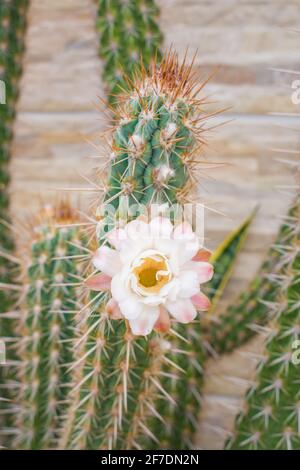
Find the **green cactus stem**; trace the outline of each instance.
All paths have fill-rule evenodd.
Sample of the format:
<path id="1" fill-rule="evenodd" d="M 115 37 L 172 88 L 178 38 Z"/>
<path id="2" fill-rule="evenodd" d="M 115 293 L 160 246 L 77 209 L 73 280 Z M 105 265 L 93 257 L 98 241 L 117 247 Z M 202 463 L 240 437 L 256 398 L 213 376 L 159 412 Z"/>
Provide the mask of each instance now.
<path id="1" fill-rule="evenodd" d="M 276 288 L 276 299 L 268 305 L 273 319 L 267 329 L 268 333 L 264 352 L 257 368 L 257 375 L 253 385 L 247 393 L 244 410 L 237 418 L 235 431 L 227 443 L 227 449 L 254 449 L 283 450 L 300 449 L 300 436 L 299 405 L 300 401 L 299 382 L 300 311 L 299 304 L 300 258 L 300 221 L 299 196 L 297 198 L 296 204 L 286 221 L 286 230 L 291 238 L 288 245 L 282 245 L 279 262 L 280 268 L 280 288 Z"/>
<path id="2" fill-rule="evenodd" d="M 195 438 L 198 428 L 198 419 L 201 408 L 202 391 L 207 353 L 212 350 L 206 340 L 206 330 L 209 326 L 209 315 L 222 294 L 239 252 L 242 247 L 248 233 L 249 227 L 256 212 L 255 209 L 239 227 L 231 232 L 210 257 L 210 261 L 214 264 L 215 271 L 213 279 L 204 287 L 211 300 L 211 310 L 200 317 L 200 321 L 196 321 L 186 327 L 178 324 L 174 328 L 178 334 L 172 339 L 173 349 L 185 351 L 185 355 L 181 356 L 167 352 L 168 363 L 164 365 L 164 373 L 167 377 L 163 379 L 164 388 L 175 401 L 159 400 L 156 406 L 160 416 L 164 416 L 165 427 L 162 427 L 158 419 L 154 417 L 151 422 L 150 431 L 157 436 L 160 448 L 169 449 L 190 449 L 195 447 Z M 147 442 L 146 446 L 155 449 L 156 443 Z"/>
<path id="3" fill-rule="evenodd" d="M 9 219 L 9 204 L 8 189 L 10 177 L 9 172 L 9 164 L 11 152 L 11 146 L 13 135 L 13 126 L 16 110 L 16 103 L 18 96 L 19 81 L 22 70 L 22 61 L 24 50 L 24 41 L 26 29 L 26 18 L 29 0 L 2 0 L 0 4 L 0 76 L 2 96 L 4 103 L 0 102 L 0 248 L 1 252 L 0 259 L 0 282 L 4 284 L 13 284 L 18 270 L 11 254 L 14 249 L 14 244 Z M 0 303 L 2 313 L 11 310 L 15 299 L 15 291 L 0 290 Z M 7 316 L 1 315 L 0 320 L 0 338 L 5 339 L 6 343 L 12 338 L 11 322 Z M 2 390 L 5 399 L 0 404 L 1 415 L 0 420 L 2 427 L 7 428 L 11 425 L 11 414 L 2 414 L 10 395 L 8 390 Z M 4 382 L 9 372 L 8 368 L 0 365 L 0 385 Z M 3 446 L 7 445 L 6 435 L 1 434 L 0 439 Z M 13 354 L 11 349 L 10 358 Z"/>
<path id="4" fill-rule="evenodd" d="M 65 402 L 70 382 L 69 366 L 74 361 L 70 343 L 74 336 L 74 313 L 79 307 L 78 286 L 81 282 L 80 273 L 86 255 L 81 246 L 80 236 L 77 228 L 73 226 L 76 216 L 68 203 L 62 203 L 55 209 L 45 208 L 33 223 L 33 231 L 29 246 L 21 257 L 23 266 L 23 272 L 21 282 L 24 291 L 20 303 L 20 313 L 17 328 L 19 335 L 17 341 L 19 361 L 17 367 L 18 384 L 16 396 L 12 404 L 17 432 L 13 445 L 16 449 L 48 449 L 56 446 L 60 430 L 62 417 L 66 406 Z"/>
<path id="5" fill-rule="evenodd" d="M 162 34 L 159 28 L 157 21 L 159 10 L 154 0 L 99 0 L 97 27 L 100 38 L 100 55 L 104 62 L 103 78 L 108 86 L 108 92 L 112 105 L 117 103 L 116 96 L 128 89 L 128 81 L 123 77 L 126 76 L 132 78 L 135 71 L 139 68 L 141 64 L 147 69 L 154 59 L 158 60 L 161 56 L 160 49 L 162 42 Z"/>
<path id="6" fill-rule="evenodd" d="M 167 402 L 167 408 L 177 406 L 176 399 L 169 392 L 168 380 L 173 381 L 173 375 L 165 371 L 165 366 L 172 365 L 176 371 L 176 377 L 178 384 L 186 368 L 192 378 L 194 367 L 199 371 L 198 351 L 203 356 L 201 344 L 192 352 L 188 339 L 181 339 L 180 349 L 176 338 L 179 334 L 172 328 L 171 334 L 153 333 L 147 337 L 133 337 L 125 320 L 112 320 L 105 308 L 111 295 L 101 290 L 87 301 L 87 319 L 83 331 L 79 331 L 79 355 L 71 400 L 73 405 L 65 423 L 65 432 L 60 444 L 60 448 L 85 449 L 144 448 L 148 437 L 158 445 L 159 438 L 151 429 L 151 420 L 154 414 L 164 430 L 165 418 L 156 407 L 157 402 Z M 204 101 L 197 98 L 198 84 L 191 79 L 191 68 L 185 64 L 179 65 L 176 55 L 170 51 L 159 67 L 152 67 L 149 73 L 143 70 L 125 99 L 116 107 L 108 175 L 102 206 L 98 208 L 99 214 L 110 205 L 122 214 L 124 198 L 130 210 L 134 205 L 149 208 L 152 203 L 164 203 L 169 206 L 178 203 L 179 207 L 186 201 L 186 193 L 193 185 L 193 176 L 197 169 L 197 162 L 201 165 L 198 151 L 202 143 L 203 121 L 208 115 L 203 112 Z M 100 218 L 100 228 L 97 244 L 101 244 L 108 227 L 106 222 Z M 189 333 L 195 346 L 198 339 Z M 183 327 L 182 336 L 186 335 L 188 329 Z"/>
<path id="7" fill-rule="evenodd" d="M 148 75 L 144 69 L 140 77 L 136 79 L 133 90 L 129 92 L 126 100 L 116 110 L 116 125 L 112 140 L 112 148 L 110 168 L 105 197 L 105 202 L 119 209 L 121 196 L 127 198 L 129 205 L 148 205 L 156 203 L 166 203 L 170 205 L 186 202 L 186 193 L 190 192 L 199 159 L 199 148 L 202 142 L 201 134 L 205 130 L 201 127 L 202 121 L 209 116 L 203 112 L 199 113 L 202 101 L 192 98 L 192 89 L 196 90 L 197 83 L 192 83 L 189 79 L 190 69 L 184 65 L 180 66 L 174 54 L 170 52 L 162 62 L 160 67 L 153 66 Z"/>
<path id="8" fill-rule="evenodd" d="M 269 251 L 268 255 L 259 272 L 246 291 L 242 293 L 236 304 L 231 306 L 211 323 L 211 327 L 206 339 L 212 346 L 215 352 L 219 354 L 229 352 L 242 344 L 253 336 L 256 332 L 256 326 L 266 324 L 270 318 L 270 312 L 269 305 L 275 301 L 278 290 L 281 285 L 281 266 L 280 262 L 282 250 L 290 245 L 292 238 L 292 234 L 289 220 L 294 220 L 294 214 L 298 213 L 299 209 L 299 201 L 297 197 L 280 229 L 275 242 Z"/>

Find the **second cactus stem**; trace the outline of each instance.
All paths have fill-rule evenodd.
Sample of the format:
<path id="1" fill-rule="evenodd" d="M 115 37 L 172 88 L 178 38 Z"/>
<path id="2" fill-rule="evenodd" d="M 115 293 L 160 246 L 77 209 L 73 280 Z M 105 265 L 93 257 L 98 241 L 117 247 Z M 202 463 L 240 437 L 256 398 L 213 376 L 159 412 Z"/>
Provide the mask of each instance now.
<path id="1" fill-rule="evenodd" d="M 275 301 L 281 286 L 282 272 L 285 266 L 281 263 L 282 257 L 282 250 L 288 250 L 293 239 L 294 235 L 290 228 L 290 220 L 294 220 L 295 214 L 299 214 L 299 198 L 296 198 L 283 222 L 276 239 L 273 245 L 269 251 L 268 255 L 259 272 L 252 282 L 247 291 L 242 294 L 235 304 L 230 307 L 214 321 L 211 322 L 209 332 L 206 338 L 216 352 L 221 354 L 231 351 L 242 344 L 253 336 L 259 327 L 265 325 L 270 319 L 270 306 Z"/>
<path id="2" fill-rule="evenodd" d="M 271 312 L 272 320 L 267 329 L 268 333 L 264 352 L 258 365 L 256 378 L 246 397 L 244 411 L 237 418 L 235 431 L 232 438 L 227 442 L 227 449 L 279 449 L 283 450 L 300 449 L 299 418 L 300 404 L 299 383 L 299 361 L 300 327 L 299 289 L 300 273 L 300 221 L 299 199 L 298 195 L 296 203 L 286 220 L 286 228 L 291 238 L 289 244 L 280 246 L 281 255 L 278 261 L 281 270 L 280 279 L 280 290 L 276 289 L 276 299 L 269 303 L 268 307 Z M 274 282 L 278 281 L 275 274 Z"/>
<path id="3" fill-rule="evenodd" d="M 85 256 L 78 229 L 72 225 L 78 219 L 67 203 L 61 203 L 56 209 L 44 208 L 33 224 L 34 229 L 29 238 L 29 243 L 21 257 L 23 272 L 21 282 L 25 289 L 20 300 L 20 317 L 18 321 L 18 352 L 19 362 L 17 366 L 18 385 L 16 395 L 12 405 L 16 418 L 17 435 L 13 444 L 17 449 L 48 449 L 56 446 L 61 427 L 61 421 L 65 412 L 67 395 L 70 385 L 70 366 L 73 362 L 72 342 L 75 325 L 74 319 L 76 311 L 80 308 L 78 304 L 78 286 L 81 282 L 81 272 Z"/>
<path id="4" fill-rule="evenodd" d="M 154 0 L 99 0 L 97 27 L 100 35 L 100 55 L 104 60 L 104 66 L 103 77 L 108 86 L 110 101 L 113 105 L 117 103 L 117 95 L 128 89 L 128 81 L 123 77 L 126 75 L 131 78 L 142 62 L 147 70 L 153 58 L 160 59 L 161 56 L 160 49 L 162 41 L 162 36 L 157 22 L 157 18 L 159 11 Z"/>

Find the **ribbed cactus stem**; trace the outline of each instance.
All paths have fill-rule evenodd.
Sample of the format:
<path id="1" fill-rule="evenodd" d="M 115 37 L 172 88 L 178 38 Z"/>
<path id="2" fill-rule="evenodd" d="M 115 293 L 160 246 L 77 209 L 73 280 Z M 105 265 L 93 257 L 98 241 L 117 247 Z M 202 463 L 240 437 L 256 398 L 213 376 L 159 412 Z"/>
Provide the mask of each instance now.
<path id="1" fill-rule="evenodd" d="M 0 283 L 14 284 L 18 269 L 11 254 L 14 248 L 13 236 L 9 222 L 9 195 L 8 190 L 10 178 L 9 173 L 9 164 L 13 134 L 13 125 L 16 112 L 15 108 L 18 95 L 18 88 L 22 67 L 22 60 L 24 49 L 24 40 L 26 27 L 28 0 L 2 0 L 0 4 L 0 71 L 1 89 L 4 93 L 1 99 L 5 98 L 5 102 L 0 104 L 0 217 L 1 221 L 0 234 Z M 10 348 L 13 333 L 11 317 L 12 313 L 0 317 L 0 338 L 5 338 L 8 360 L 12 361 L 14 357 L 14 350 Z M 13 309 L 13 304 L 16 299 L 15 292 L 11 290 L 1 289 L 0 298 L 1 312 L 7 312 Z M 8 389 L 2 390 L 5 399 L 0 403 L 1 417 L 1 427 L 7 430 L 11 425 L 11 414 L 6 412 L 7 399 L 11 397 Z M 10 366 L 0 366 L 0 383 L 3 384 L 10 372 Z M 8 446 L 6 435 L 0 434 L 0 445 Z"/>
<path id="2" fill-rule="evenodd" d="M 189 69 L 184 65 L 180 66 L 174 54 L 170 52 L 159 68 L 153 66 L 149 74 L 144 70 L 136 80 L 124 103 L 119 106 L 116 111 L 116 124 L 112 139 L 111 163 L 105 198 L 106 203 L 118 208 L 121 196 L 127 199 L 130 205 L 148 205 L 156 203 L 166 203 L 170 205 L 185 202 L 185 195 L 192 187 L 192 175 L 197 165 L 197 153 L 201 144 L 200 129 L 201 116 L 199 107 L 201 102 L 193 97 L 197 84 L 192 82 Z"/>
<path id="3" fill-rule="evenodd" d="M 24 297 L 21 302 L 19 333 L 19 364 L 18 369 L 19 389 L 15 405 L 20 409 L 16 415 L 16 426 L 19 431 L 14 444 L 15 448 L 32 449 L 55 448 L 60 431 L 62 415 L 64 414 L 66 397 L 70 383 L 70 374 L 68 369 L 73 360 L 71 341 L 74 335 L 74 312 L 78 310 L 77 295 L 81 267 L 80 258 L 84 259 L 85 254 L 81 248 L 81 241 L 76 227 L 56 227 L 61 224 L 74 224 L 75 216 L 71 208 L 66 204 L 61 204 L 54 212 L 50 207 L 42 211 L 38 221 L 34 221 L 34 229 L 31 245 L 24 254 L 22 284 L 25 288 Z"/>
<path id="4" fill-rule="evenodd" d="M 280 290 L 276 289 L 277 293 L 276 299 L 269 306 L 273 319 L 268 328 L 269 333 L 266 341 L 265 350 L 258 365 L 256 378 L 254 384 L 248 392 L 246 399 L 244 412 L 239 415 L 233 436 L 227 443 L 227 449 L 279 449 L 283 450 L 300 449 L 300 427 L 299 412 L 300 408 L 299 379 L 299 354 L 300 322 L 299 293 L 300 265 L 300 221 L 299 196 L 296 202 L 291 215 L 286 220 L 286 226 L 291 238 L 288 245 L 280 247 L 281 255 L 279 261 L 281 273 L 280 278 Z"/>
<path id="5" fill-rule="evenodd" d="M 143 377 L 151 360 L 151 339 L 137 338 L 133 336 L 124 322 L 111 320 L 107 313 L 99 311 L 89 315 L 80 337 L 79 344 L 84 342 L 81 352 L 81 356 L 75 364 L 79 369 L 71 396 L 72 404 L 68 419 L 65 424 L 65 431 L 60 444 L 61 448 L 80 449 L 110 449 L 125 445 L 129 438 L 126 434 L 132 431 L 132 416 L 136 411 L 136 407 L 141 405 L 137 400 L 139 392 L 146 389 L 143 381 L 150 381 L 153 374 L 149 369 L 147 379 Z M 97 300 L 101 306 L 104 302 L 104 299 L 100 296 Z M 124 430 L 122 435 L 120 429 Z"/>
<path id="6" fill-rule="evenodd" d="M 166 408 L 173 413 L 181 399 L 183 390 L 180 383 L 187 369 L 189 374 L 189 396 L 194 404 L 195 377 L 199 375 L 199 360 L 191 356 L 202 350 L 200 343 L 193 354 L 188 340 L 181 339 L 179 348 L 173 328 L 170 336 L 153 332 L 147 337 L 132 336 L 127 321 L 110 319 L 107 308 L 110 294 L 101 290 L 86 302 L 89 315 L 83 330 L 79 330 L 78 369 L 74 376 L 74 393 L 71 399 L 73 404 L 65 424 L 65 434 L 60 444 L 60 448 L 85 449 L 144 448 L 149 439 L 158 444 L 159 438 L 152 430 L 152 416 L 156 417 L 162 429 L 169 416 L 162 417 L 158 407 L 165 403 L 172 403 Z M 136 77 L 131 89 L 115 111 L 115 123 L 112 134 L 108 176 L 102 205 L 98 209 L 99 214 L 113 207 L 118 215 L 123 213 L 124 205 L 130 209 L 134 206 L 149 208 L 152 203 L 181 204 L 186 201 L 185 195 L 192 187 L 192 177 L 200 157 L 197 152 L 201 146 L 202 121 L 206 116 L 203 110 L 203 102 L 196 97 L 199 85 L 191 79 L 191 66 L 179 65 L 176 55 L 170 52 L 158 67 L 154 65 L 148 74 L 145 69 Z M 107 222 L 100 217 L 97 245 L 102 245 L 109 228 Z M 174 380 L 174 375 L 178 383 L 178 402 L 170 395 L 168 382 Z M 177 372 L 168 374 L 170 364 Z M 184 326 L 180 330 L 184 337 L 187 331 Z M 193 345 L 199 340 L 191 336 Z M 190 422 L 184 425 L 189 433 Z"/>
<path id="7" fill-rule="evenodd" d="M 158 26 L 157 19 L 159 12 L 154 0 L 99 0 L 97 27 L 100 37 L 100 45 L 99 52 L 104 61 L 104 66 L 103 77 L 108 86 L 108 90 L 110 97 L 110 102 L 115 105 L 117 101 L 116 96 L 117 95 L 128 89 L 128 83 L 123 76 L 133 77 L 135 71 L 139 68 L 141 63 L 147 70 L 152 60 L 160 58 L 160 49 L 162 41 L 162 35 Z"/>
<path id="8" fill-rule="evenodd" d="M 163 417 L 166 427 L 162 427 L 158 419 L 155 416 L 151 421 L 150 431 L 157 437 L 159 448 L 166 449 L 192 449 L 194 446 L 195 435 L 198 428 L 198 418 L 202 402 L 202 387 L 204 371 L 205 353 L 202 339 L 196 322 L 189 326 L 181 325 L 176 325 L 176 336 L 172 338 L 172 350 L 166 351 L 166 359 L 163 371 L 162 385 L 173 400 L 165 400 L 159 399 L 156 404 L 156 408 L 159 415 Z M 151 448 L 156 449 L 158 444 L 152 443 Z"/>
<path id="9" fill-rule="evenodd" d="M 160 397 L 166 403 L 170 403 L 176 405 L 174 398 L 168 394 L 164 386 L 162 366 L 167 362 L 166 356 L 169 351 L 175 346 L 163 336 L 154 335 L 148 342 L 147 354 L 144 359 L 144 369 L 140 378 L 136 374 L 134 385 L 135 394 L 126 414 L 126 422 L 118 440 L 118 448 L 123 449 L 139 449 L 148 448 L 149 441 L 156 446 L 160 445 L 159 435 L 153 432 L 151 428 L 151 420 L 153 416 L 159 421 L 162 429 L 165 430 L 166 423 L 156 406 L 157 398 Z M 140 364 L 140 358 L 137 357 L 136 365 Z"/>

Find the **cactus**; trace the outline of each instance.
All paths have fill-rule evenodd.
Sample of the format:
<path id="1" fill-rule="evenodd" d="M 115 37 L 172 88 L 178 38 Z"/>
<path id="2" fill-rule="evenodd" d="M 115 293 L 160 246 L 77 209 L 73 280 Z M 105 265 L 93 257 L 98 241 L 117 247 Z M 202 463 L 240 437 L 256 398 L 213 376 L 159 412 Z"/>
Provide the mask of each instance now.
<path id="1" fill-rule="evenodd" d="M 13 448 L 30 449 L 42 449 L 55 447 L 59 432 L 70 380 L 69 365 L 74 361 L 70 341 L 74 335 L 74 313 L 78 308 L 77 288 L 82 267 L 81 261 L 87 256 L 82 248 L 79 234 L 77 228 L 72 226 L 76 216 L 68 203 L 60 203 L 56 209 L 45 208 L 33 222 L 29 238 L 29 242 L 20 255 L 20 261 L 22 265 L 22 272 L 20 283 L 22 287 L 18 310 L 19 316 L 16 327 L 19 336 L 16 341 L 18 359 L 14 381 L 6 383 L 8 387 L 17 387 L 11 405 L 11 411 L 14 415 L 16 434 L 13 444 Z M 60 228 L 56 226 L 61 224 L 67 226 Z"/>
<path id="2" fill-rule="evenodd" d="M 70 398 L 72 405 L 66 421 L 60 447 L 73 449 L 118 448 L 143 448 L 148 437 L 157 443 L 157 438 L 150 428 L 153 415 L 160 420 L 165 420 L 156 409 L 156 402 L 161 399 L 176 405 L 174 398 L 168 393 L 164 383 L 168 378 L 163 369 L 164 365 L 173 364 L 181 376 L 184 372 L 180 365 L 181 357 L 184 364 L 189 358 L 189 342 L 182 339 L 183 347 L 179 351 L 174 338 L 179 335 L 173 328 L 169 334 L 153 332 L 146 337 L 133 336 L 127 322 L 112 319 L 109 314 L 109 293 L 100 290 L 87 303 L 87 320 L 79 332 L 77 369 L 74 378 L 73 394 Z M 190 80 L 191 67 L 179 66 L 176 55 L 170 52 L 158 68 L 153 67 L 148 75 L 144 69 L 123 104 L 116 109 L 116 124 L 113 131 L 111 161 L 103 202 L 104 209 L 111 205 L 122 214 L 122 199 L 126 199 L 128 207 L 164 203 L 171 204 L 184 202 L 187 185 L 191 186 L 192 176 L 197 164 L 196 152 L 199 148 L 199 122 L 206 118 L 201 105 L 201 116 L 199 106 L 203 102 L 196 99 L 195 91 L 197 84 Z M 97 240 L 101 243 L 108 228 L 106 222 L 100 217 L 100 229 Z M 167 352 L 176 357 L 178 368 L 168 356 Z M 198 367 L 192 359 L 189 368 Z M 184 326 L 183 335 L 187 332 Z M 196 352 L 201 349 L 200 344 Z"/>
<path id="3" fill-rule="evenodd" d="M 5 88 L 5 103 L 0 103 L 0 224 L 0 271 L 2 284 L 13 284 L 17 270 L 12 253 L 14 246 L 9 219 L 9 199 L 8 195 L 9 177 L 8 167 L 10 158 L 16 102 L 18 97 L 18 84 L 22 69 L 22 58 L 24 50 L 24 38 L 26 30 L 26 16 L 29 0 L 7 0 L 0 3 L 0 79 Z M 2 311 L 7 311 L 11 309 L 15 298 L 14 291 L 0 290 L 0 303 Z M 10 327 L 11 323 L 7 317 L 3 315 L 0 319 L 0 338 L 9 339 L 14 335 Z M 1 418 L 1 422 L 6 429 L 11 423 L 9 414 L 4 414 Z M 4 366 L 0 366 L 0 384 L 4 381 L 5 377 L 9 371 L 5 370 Z M 9 397 L 8 390 L 3 390 L 5 400 L 0 403 L 1 411 L 6 404 Z M 2 444 L 7 445 L 4 438 Z"/>
<path id="4" fill-rule="evenodd" d="M 100 55 L 104 62 L 103 80 L 108 84 L 108 93 L 111 103 L 116 104 L 116 96 L 124 90 L 128 89 L 128 81 L 124 77 L 132 78 L 136 69 L 140 67 L 141 62 L 146 69 L 154 58 L 158 59 L 161 57 L 160 50 L 162 40 L 162 36 L 157 22 L 157 18 L 159 11 L 154 0 L 99 0 L 97 27 L 100 37 Z"/>
<path id="5" fill-rule="evenodd" d="M 298 203 L 297 199 L 295 203 L 291 208 L 285 220 L 280 229 L 274 244 L 270 249 L 267 257 L 261 267 L 259 272 L 246 291 L 242 293 L 236 304 L 232 305 L 211 324 L 208 335 L 206 339 L 217 353 L 222 353 L 229 352 L 251 338 L 257 330 L 256 325 L 263 325 L 267 323 L 269 319 L 269 305 L 275 301 L 278 289 L 280 288 L 281 270 L 282 268 L 280 263 L 282 247 L 290 247 L 292 237 L 289 225 L 286 221 L 298 210 Z"/>
<path id="6" fill-rule="evenodd" d="M 116 118 L 118 122 L 113 137 L 110 169 L 105 197 L 106 202 L 118 209 L 122 195 L 127 198 L 129 205 L 148 205 L 156 203 L 171 205 L 186 202 L 186 195 L 191 189 L 197 166 L 197 153 L 201 144 L 200 129 L 201 120 L 209 117 L 204 114 L 199 117 L 199 103 L 189 97 L 188 93 L 192 93 L 188 87 L 195 88 L 196 84 L 188 81 L 190 70 L 184 66 L 179 66 L 171 51 L 158 69 L 153 66 L 148 80 L 144 69 L 142 73 L 142 78 L 136 80 L 135 89 L 129 96 L 126 102 L 116 110 Z"/>
<path id="7" fill-rule="evenodd" d="M 8 209 L 9 203 L 7 190 L 9 182 L 8 166 L 10 154 L 10 147 L 12 139 L 12 129 L 15 112 L 15 106 L 18 95 L 18 82 L 21 72 L 21 62 L 24 49 L 24 35 L 26 28 L 26 12 L 28 4 L 27 0 L 15 1 L 17 0 L 9 0 L 11 1 L 1 2 L 0 9 L 0 79 L 5 85 L 6 104 L 0 104 L 0 216 L 1 220 L 8 221 Z M 13 242 L 10 234 L 10 230 L 7 224 L 2 224 L 0 234 L 0 245 L 2 250 L 9 251 L 13 250 Z M 1 276 L 2 282 L 10 282 L 10 272 L 11 264 L 1 259 Z M 0 297 L 1 305 L 5 305 L 9 300 L 5 292 L 1 292 Z M 0 331 L 0 334 L 6 335 L 4 324 Z"/>
<path id="8" fill-rule="evenodd" d="M 211 345 L 207 344 L 206 335 L 209 330 L 210 323 L 208 319 L 211 311 L 215 306 L 223 291 L 232 269 L 238 254 L 242 247 L 248 232 L 251 223 L 256 212 L 255 209 L 237 229 L 233 230 L 210 257 L 215 269 L 213 279 L 205 285 L 205 291 L 209 292 L 211 303 L 210 311 L 200 317 L 200 320 L 184 329 L 183 325 L 176 325 L 174 328 L 178 334 L 171 340 L 175 351 L 180 350 L 185 351 L 185 355 L 179 356 L 168 350 L 166 354 L 168 361 L 164 366 L 164 373 L 168 377 L 163 379 L 163 385 L 168 394 L 173 397 L 174 401 L 159 400 L 156 407 L 160 415 L 164 417 L 166 427 L 162 427 L 160 421 L 153 416 L 151 422 L 150 429 L 157 438 L 160 448 L 175 449 L 189 449 L 194 447 L 195 436 L 198 429 L 198 419 L 201 408 L 202 392 L 207 354 L 211 351 Z M 156 443 L 147 442 L 146 447 L 155 448 Z"/>
<path id="9" fill-rule="evenodd" d="M 299 355 L 295 348 L 299 351 L 300 337 L 299 281 L 300 257 L 299 253 L 300 231 L 299 221 L 300 219 L 299 200 L 298 196 L 286 220 L 285 231 L 290 243 L 286 245 L 279 245 L 280 257 L 278 261 L 280 268 L 280 286 L 278 290 L 275 276 L 275 285 L 276 297 L 273 302 L 269 304 L 272 320 L 267 330 L 268 332 L 264 353 L 258 365 L 256 378 L 253 385 L 246 395 L 245 411 L 238 416 L 234 433 L 227 443 L 227 449 L 274 449 L 283 450 L 300 449 L 299 414 Z"/>

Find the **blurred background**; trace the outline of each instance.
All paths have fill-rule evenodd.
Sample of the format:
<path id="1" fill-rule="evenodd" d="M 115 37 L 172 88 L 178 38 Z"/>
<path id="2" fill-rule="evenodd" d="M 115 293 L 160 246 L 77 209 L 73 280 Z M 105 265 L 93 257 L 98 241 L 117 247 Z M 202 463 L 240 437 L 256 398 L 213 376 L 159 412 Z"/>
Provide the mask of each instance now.
<path id="1" fill-rule="evenodd" d="M 247 243 L 240 256 L 231 281 L 219 308 L 223 308 L 236 297 L 254 275 L 273 240 L 280 222 L 292 196 L 285 186 L 294 184 L 290 169 L 279 160 L 286 157 L 284 149 L 297 151 L 300 147 L 300 121 L 297 115 L 297 107 L 292 102 L 292 83 L 297 77 L 294 71 L 300 70 L 299 44 L 300 0 L 157 0 L 161 13 L 159 23 L 164 36 L 164 49 L 172 45 L 182 58 L 188 46 L 190 58 L 197 52 L 195 68 L 203 80 L 217 69 L 216 73 L 205 89 L 205 94 L 215 101 L 214 108 L 231 108 L 213 121 L 216 128 L 207 135 L 209 145 L 205 152 L 205 159 L 222 164 L 218 168 L 208 169 L 199 186 L 199 195 L 208 208 L 206 212 L 206 245 L 212 249 L 259 204 L 261 209 L 252 225 Z M 89 142 L 95 141 L 107 124 L 107 117 L 97 109 L 100 97 L 105 97 L 104 86 L 101 80 L 102 64 L 98 54 L 98 36 L 96 30 L 97 1 L 89 0 L 31 0 L 30 4 L 23 73 L 13 146 L 11 194 L 11 213 L 17 219 L 24 217 L 38 206 L 41 199 L 47 201 L 57 197 L 57 188 L 87 187 L 82 175 L 87 174 L 94 163 L 88 157 L 98 153 Z M 229 357 L 209 362 L 199 440 L 199 448 L 222 448 L 226 430 L 230 430 L 234 417 L 255 365 L 242 354 L 246 350 L 258 351 L 259 343 L 257 339 Z M 88 197 L 82 196 L 82 204 L 88 204 Z"/>

